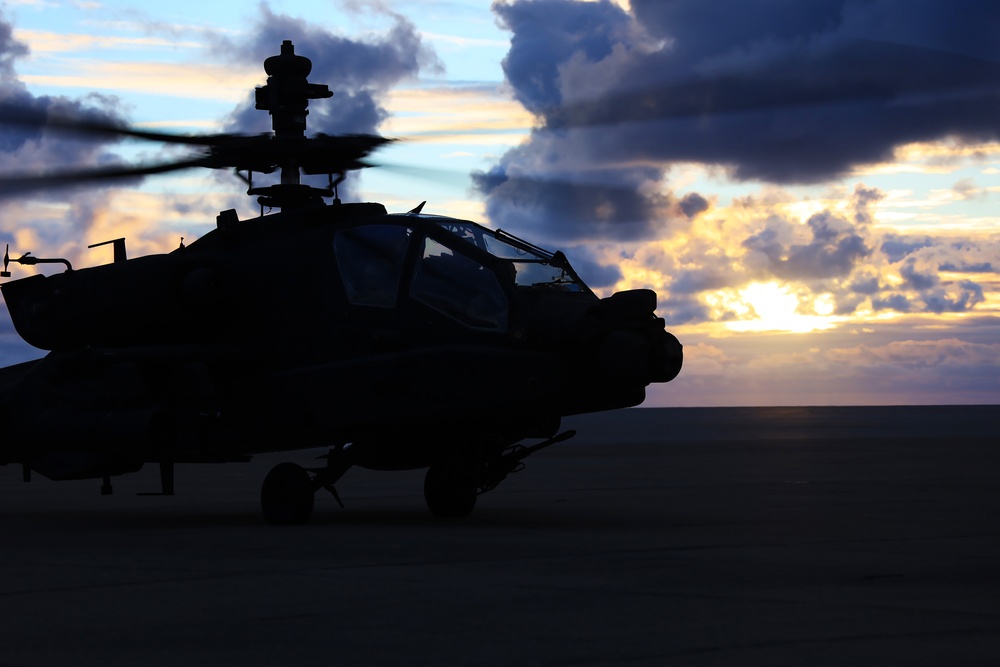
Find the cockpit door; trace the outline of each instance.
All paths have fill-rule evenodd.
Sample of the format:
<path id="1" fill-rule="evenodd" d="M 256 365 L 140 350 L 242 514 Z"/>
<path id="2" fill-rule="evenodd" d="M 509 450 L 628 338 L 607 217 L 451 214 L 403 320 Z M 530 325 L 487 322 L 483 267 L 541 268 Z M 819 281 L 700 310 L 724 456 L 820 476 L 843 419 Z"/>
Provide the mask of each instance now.
<path id="1" fill-rule="evenodd" d="M 423 237 L 409 289 L 409 294 L 412 299 L 453 321 L 469 329 L 502 333 L 507 331 L 509 306 L 507 297 L 494 270 L 474 258 L 431 237 Z"/>

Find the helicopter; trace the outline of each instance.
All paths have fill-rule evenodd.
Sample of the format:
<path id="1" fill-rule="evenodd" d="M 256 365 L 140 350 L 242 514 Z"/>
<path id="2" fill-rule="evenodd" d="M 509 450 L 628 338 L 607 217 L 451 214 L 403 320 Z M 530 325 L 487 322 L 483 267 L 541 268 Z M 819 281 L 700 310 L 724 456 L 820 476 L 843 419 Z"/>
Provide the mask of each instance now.
<path id="1" fill-rule="evenodd" d="M 329 87 L 307 81 L 312 63 L 285 40 L 279 54 L 264 60 L 267 83 L 255 89 L 256 109 L 270 113 L 273 132 L 257 135 L 169 135 L 97 121 L 46 119 L 52 127 L 200 146 L 198 156 L 154 167 L 108 168 L 23 180 L 33 187 L 57 179 L 81 182 L 198 167 L 234 169 L 262 208 L 260 217 L 241 220 L 234 209 L 219 212 L 214 230 L 168 253 L 129 258 L 124 237 L 100 243 L 113 245 L 113 262 L 76 270 L 67 259 L 5 254 L 2 277 L 11 278 L 10 265 L 63 264 L 62 273 L 29 275 L 0 285 L 16 332 L 30 345 L 48 352 L 44 357 L 0 369 L 0 420 L 20 423 L 20 436 L 0 443 L 0 464 L 20 464 L 26 482 L 34 472 L 52 480 L 102 479 L 101 493 L 113 493 L 111 478 L 158 464 L 162 494 L 173 495 L 175 464 L 247 461 L 259 453 L 326 448 L 322 466 L 279 463 L 264 478 L 259 502 L 267 523 L 300 525 L 312 515 L 315 493 L 325 488 L 343 505 L 335 485 L 354 466 L 376 470 L 426 469 L 422 493 L 433 515 L 460 518 L 473 512 L 477 498 L 523 467 L 526 457 L 575 434 L 560 429 L 562 417 L 639 405 L 649 384 L 672 381 L 682 368 L 682 346 L 655 314 L 657 296 L 653 290 L 634 289 L 599 298 L 578 276 L 563 252 L 546 250 L 511 234 L 470 221 L 422 213 L 423 203 L 408 212 L 390 213 L 380 203 L 340 201 L 336 189 L 350 171 L 367 167 L 366 157 L 391 140 L 375 135 L 305 135 L 309 101 L 332 97 Z M 278 172 L 280 183 L 255 187 L 252 175 Z M 301 174 L 327 176 L 327 188 L 303 184 Z M 280 257 L 280 272 L 265 266 Z"/>

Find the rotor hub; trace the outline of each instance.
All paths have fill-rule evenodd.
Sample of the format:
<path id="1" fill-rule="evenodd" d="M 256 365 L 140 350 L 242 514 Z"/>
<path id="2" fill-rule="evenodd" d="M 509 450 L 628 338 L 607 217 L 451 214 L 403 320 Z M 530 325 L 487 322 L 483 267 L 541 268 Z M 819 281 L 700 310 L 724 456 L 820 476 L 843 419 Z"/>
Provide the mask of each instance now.
<path id="1" fill-rule="evenodd" d="M 267 110 L 272 118 L 272 128 L 277 138 L 303 137 L 305 133 L 309 99 L 329 99 L 333 94 L 326 85 L 309 83 L 306 78 L 311 71 L 312 63 L 310 59 L 294 54 L 294 47 L 290 39 L 282 42 L 280 55 L 268 57 L 264 62 L 264 69 L 269 76 L 266 84 L 255 89 L 255 108 L 259 110 Z"/>

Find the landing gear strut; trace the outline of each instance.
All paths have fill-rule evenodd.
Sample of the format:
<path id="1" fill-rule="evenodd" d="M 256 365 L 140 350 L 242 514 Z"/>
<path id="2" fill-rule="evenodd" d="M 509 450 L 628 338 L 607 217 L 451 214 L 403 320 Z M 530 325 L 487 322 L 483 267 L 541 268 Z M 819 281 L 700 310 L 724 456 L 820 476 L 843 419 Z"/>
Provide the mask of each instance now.
<path id="1" fill-rule="evenodd" d="M 454 518 L 466 517 L 473 511 L 478 495 L 494 489 L 511 473 L 524 469 L 523 461 L 527 456 L 553 444 L 569 439 L 575 435 L 575 431 L 570 430 L 530 447 L 514 445 L 483 461 L 463 460 L 460 454 L 452 454 L 433 464 L 429 467 L 424 480 L 424 497 L 431 514 L 439 517 Z"/>
<path id="2" fill-rule="evenodd" d="M 530 447 L 515 444 L 488 454 L 479 449 L 451 450 L 428 468 L 424 481 L 424 498 L 431 513 L 438 517 L 459 518 L 469 516 L 475 507 L 478 495 L 493 489 L 511 473 L 524 468 L 523 460 L 531 454 L 551 445 L 573 437 L 576 431 L 569 430 Z M 261 491 L 261 504 L 263 515 L 268 523 L 280 525 L 294 525 L 306 523 L 313 510 L 315 492 L 321 488 L 328 490 L 343 508 L 343 504 L 333 485 L 354 465 L 355 451 L 347 446 L 339 446 L 323 456 L 328 461 L 325 467 L 306 469 L 294 463 L 286 462 L 275 466 L 264 479 Z"/>

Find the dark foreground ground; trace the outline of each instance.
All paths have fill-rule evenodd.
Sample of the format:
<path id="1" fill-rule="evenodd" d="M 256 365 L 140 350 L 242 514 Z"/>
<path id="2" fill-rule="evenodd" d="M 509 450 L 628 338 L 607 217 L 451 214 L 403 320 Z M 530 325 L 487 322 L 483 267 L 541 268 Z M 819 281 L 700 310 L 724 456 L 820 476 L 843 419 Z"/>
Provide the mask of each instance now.
<path id="1" fill-rule="evenodd" d="M 587 433 L 536 455 L 524 471 L 481 499 L 474 516 L 464 521 L 433 520 L 421 498 L 422 473 L 349 472 L 339 486 L 348 510 L 320 495 L 315 516 L 307 526 L 279 528 L 264 525 L 258 510 L 258 485 L 269 467 L 287 457 L 305 464 L 314 452 L 263 458 L 246 465 L 180 466 L 177 497 L 135 497 L 158 486 L 154 468 L 117 480 L 113 497 L 98 496 L 99 482 L 20 482 L 20 469 L 0 467 L 0 665 L 449 665 L 997 665 L 1000 659 L 1000 408 L 636 410 L 572 422 Z"/>

